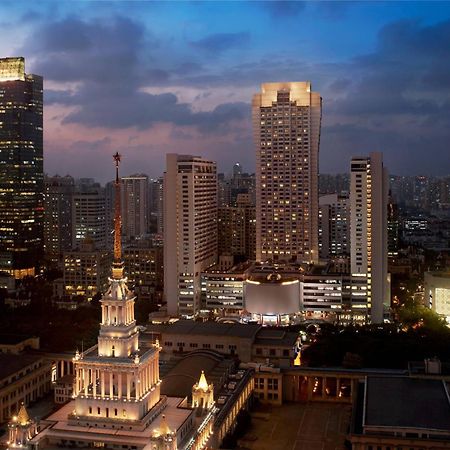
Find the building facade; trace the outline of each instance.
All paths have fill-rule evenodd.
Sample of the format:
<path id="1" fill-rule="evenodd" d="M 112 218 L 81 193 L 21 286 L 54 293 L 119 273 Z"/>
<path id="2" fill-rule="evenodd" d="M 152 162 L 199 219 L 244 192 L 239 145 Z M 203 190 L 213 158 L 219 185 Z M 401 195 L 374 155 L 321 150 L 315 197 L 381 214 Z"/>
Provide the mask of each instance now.
<path id="1" fill-rule="evenodd" d="M 194 316 L 199 312 L 201 304 L 201 272 L 217 262 L 217 180 L 216 163 L 199 157 L 174 154 L 167 154 L 167 169 L 164 175 L 164 293 L 169 315 Z"/>
<path id="2" fill-rule="evenodd" d="M 1 212 L 0 237 L 0 269 L 11 274 L 16 278 L 35 274 L 36 267 L 43 254 L 43 192 L 44 188 L 43 173 L 43 81 L 42 77 L 25 73 L 25 58 L 0 58 L 0 112 L 2 117 L 0 124 L 0 208 Z"/>
<path id="3" fill-rule="evenodd" d="M 108 242 L 108 236 L 111 230 L 108 229 L 106 215 L 106 201 L 104 189 L 97 184 L 92 184 L 88 185 L 78 184 L 73 197 L 72 206 L 72 248 L 76 249 L 82 241 L 88 238 L 93 240 L 97 248 L 105 248 Z"/>
<path id="4" fill-rule="evenodd" d="M 328 259 L 338 257 L 344 257 L 350 254 L 350 206 L 348 198 L 334 194 L 319 196 L 319 255 L 321 259 Z"/>
<path id="5" fill-rule="evenodd" d="M 253 114 L 254 140 L 256 147 L 256 261 L 278 260 L 299 261 L 318 261 L 318 165 L 321 119 L 321 98 L 319 94 L 311 91 L 311 82 L 290 82 L 288 83 L 266 83 L 261 86 L 261 93 L 254 95 L 252 104 Z"/>
<path id="6" fill-rule="evenodd" d="M 69 176 L 61 177 L 56 175 L 52 177 L 45 177 L 44 182 L 44 246 L 47 259 L 53 263 L 58 263 L 62 260 L 63 252 L 71 249 L 72 243 L 72 201 L 74 190 L 74 182 L 73 178 Z"/>
<path id="7" fill-rule="evenodd" d="M 368 157 L 356 157 L 351 160 L 350 216 L 351 244 L 351 276 L 365 278 L 367 285 L 367 305 L 371 322 L 376 323 L 382 323 L 385 311 L 390 307 L 390 293 L 387 266 L 387 216 L 388 194 L 388 176 L 387 171 L 383 164 L 381 153 L 374 152 Z"/>
<path id="8" fill-rule="evenodd" d="M 125 241 L 130 241 L 136 238 L 143 236 L 148 233 L 149 229 L 149 180 L 147 175 L 130 175 L 132 176 L 122 177 L 121 192 L 122 196 L 121 200 L 123 223 L 123 231 L 122 236 Z"/>

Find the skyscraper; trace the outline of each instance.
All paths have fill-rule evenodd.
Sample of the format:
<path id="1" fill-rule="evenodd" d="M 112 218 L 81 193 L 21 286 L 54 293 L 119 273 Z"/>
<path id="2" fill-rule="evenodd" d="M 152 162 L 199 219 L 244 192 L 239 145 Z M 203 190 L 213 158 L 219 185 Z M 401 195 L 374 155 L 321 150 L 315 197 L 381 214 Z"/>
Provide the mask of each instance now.
<path id="1" fill-rule="evenodd" d="M 318 261 L 318 161 L 321 120 L 321 98 L 319 94 L 311 91 L 311 82 L 286 82 L 284 83 L 266 83 L 261 86 L 261 93 L 256 94 L 253 99 L 253 116 L 254 138 L 256 149 L 256 261 L 275 260 L 304 261 Z"/>
<path id="2" fill-rule="evenodd" d="M 0 58 L 0 228 L 0 269 L 20 278 L 27 275 L 33 275 L 37 264 L 43 253 L 43 81 L 42 77 L 25 73 L 25 61 L 23 57 Z"/>
<path id="3" fill-rule="evenodd" d="M 387 213 L 389 182 L 387 171 L 383 165 L 382 153 L 374 152 L 368 157 L 353 157 L 351 163 L 350 210 L 351 272 L 353 277 L 365 277 L 367 284 L 367 307 L 371 322 L 376 323 L 383 323 L 384 310 L 389 304 L 389 285 L 387 269 Z"/>
<path id="4" fill-rule="evenodd" d="M 46 258 L 52 262 L 57 263 L 61 262 L 63 252 L 71 249 L 72 243 L 72 201 L 74 190 L 74 179 L 69 176 L 61 177 L 56 175 L 52 177 L 46 176 L 44 182 L 44 207 L 45 211 L 44 218 L 44 242 Z"/>
<path id="5" fill-rule="evenodd" d="M 164 177 L 164 292 L 169 315 L 194 316 L 200 308 L 201 292 L 201 272 L 217 262 L 217 178 L 216 163 L 202 158 L 188 155 L 168 154 L 166 170 Z"/>
<path id="6" fill-rule="evenodd" d="M 106 221 L 106 205 L 105 190 L 97 183 L 92 182 L 88 184 L 84 183 L 77 183 L 72 203 L 72 249 L 78 248 L 83 241 L 87 238 L 93 239 L 96 249 L 104 248 L 107 244 L 109 235 L 111 230 Z"/>
<path id="7" fill-rule="evenodd" d="M 122 205 L 123 229 L 122 235 L 125 241 L 129 241 L 143 236 L 148 233 L 149 221 L 149 181 L 147 175 L 135 175 L 122 177 L 121 191 L 122 195 L 121 201 Z"/>

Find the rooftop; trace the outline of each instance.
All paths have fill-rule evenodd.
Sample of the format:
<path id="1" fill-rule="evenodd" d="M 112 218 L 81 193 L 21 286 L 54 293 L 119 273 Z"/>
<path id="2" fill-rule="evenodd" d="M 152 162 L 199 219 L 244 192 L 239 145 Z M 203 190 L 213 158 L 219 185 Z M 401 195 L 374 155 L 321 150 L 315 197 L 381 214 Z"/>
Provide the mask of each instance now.
<path id="1" fill-rule="evenodd" d="M 169 396 L 183 397 L 187 397 L 191 394 L 193 385 L 198 382 L 202 371 L 204 371 L 208 383 L 214 385 L 216 391 L 220 388 L 221 380 L 229 371 L 234 364 L 233 360 L 227 359 L 218 353 L 210 350 L 199 350 L 191 352 L 182 358 L 172 358 L 172 360 L 161 367 L 161 376 L 162 380 L 161 387 L 161 394 Z"/>
<path id="2" fill-rule="evenodd" d="M 32 364 L 44 358 L 40 355 L 27 353 L 15 354 L 0 354 L 0 380 L 8 377 L 18 372 Z"/>
<path id="3" fill-rule="evenodd" d="M 288 346 L 293 347 L 296 343 L 298 339 L 298 333 L 286 331 L 281 329 L 267 328 L 263 328 L 258 331 L 254 343 L 255 345 L 274 346 Z"/>
<path id="4" fill-rule="evenodd" d="M 193 335 L 216 336 L 223 336 L 228 335 L 234 337 L 241 338 L 254 339 L 261 326 L 257 324 L 222 323 L 212 321 L 200 322 L 185 320 L 180 320 L 172 324 L 152 324 L 148 325 L 145 334 L 159 333 L 179 335 Z"/>
<path id="5" fill-rule="evenodd" d="M 367 377 L 365 393 L 365 416 L 363 420 L 363 427 L 412 428 L 445 431 L 450 432 L 450 404 L 445 383 L 439 380 L 408 378 L 410 377 L 375 377 Z"/>

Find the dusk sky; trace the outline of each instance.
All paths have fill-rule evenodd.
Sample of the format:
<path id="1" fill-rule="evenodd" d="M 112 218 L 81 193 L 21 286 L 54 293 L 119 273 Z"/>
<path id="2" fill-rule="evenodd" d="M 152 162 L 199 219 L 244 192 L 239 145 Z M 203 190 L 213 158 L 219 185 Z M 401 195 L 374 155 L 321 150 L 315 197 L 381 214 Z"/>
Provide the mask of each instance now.
<path id="1" fill-rule="evenodd" d="M 220 171 L 229 172 L 233 163 L 239 160 L 247 171 L 254 171 L 255 151 L 252 142 L 250 99 L 264 81 L 308 81 L 323 96 L 323 116 L 320 155 L 320 173 L 348 172 L 351 156 L 382 150 L 389 172 L 397 174 L 450 175 L 450 3 L 444 2 L 223 2 L 17 1 L 0 2 L 0 56 L 25 56 L 27 72 L 43 75 L 45 89 L 44 130 L 45 171 L 50 174 L 94 177 L 103 182 L 112 177 L 112 153 L 118 151 L 124 155 L 123 175 L 139 172 L 159 177 L 164 169 L 166 152 L 195 154 L 218 161 Z"/>

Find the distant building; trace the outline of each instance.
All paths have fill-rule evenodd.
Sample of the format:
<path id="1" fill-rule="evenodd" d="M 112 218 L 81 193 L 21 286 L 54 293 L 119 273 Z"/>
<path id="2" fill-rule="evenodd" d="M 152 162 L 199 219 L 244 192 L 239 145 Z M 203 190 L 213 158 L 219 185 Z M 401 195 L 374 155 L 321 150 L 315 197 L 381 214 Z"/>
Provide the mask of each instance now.
<path id="1" fill-rule="evenodd" d="M 169 315 L 194 317 L 199 311 L 201 304 L 201 272 L 217 262 L 217 180 L 216 163 L 199 157 L 186 155 L 168 154 L 166 171 L 164 177 L 164 293 Z"/>
<path id="2" fill-rule="evenodd" d="M 0 58 L 0 111 L 1 115 L 0 128 L 0 208 L 1 212 L 0 237 L 0 270 L 12 274 L 16 279 L 35 274 L 36 267 L 43 254 L 43 219 L 44 215 L 43 202 L 44 181 L 43 172 L 43 78 L 39 76 L 25 73 L 25 60 L 21 57 Z"/>
<path id="3" fill-rule="evenodd" d="M 72 203 L 74 191 L 74 179 L 69 176 L 61 177 L 56 175 L 52 177 L 46 176 L 44 180 L 44 245 L 46 257 L 52 262 L 57 264 L 62 261 L 63 252 L 71 249 L 72 245 Z"/>
<path id="4" fill-rule="evenodd" d="M 128 281 L 129 286 L 132 287 L 138 299 L 156 300 L 156 294 L 162 291 L 164 275 L 163 266 L 163 247 L 155 245 L 149 238 L 136 241 L 131 245 L 125 247 L 123 251 L 124 266 Z"/>
<path id="5" fill-rule="evenodd" d="M 424 289 L 424 297 L 425 305 L 437 313 L 445 317 L 448 322 L 450 322 L 450 271 L 445 272 L 425 272 L 424 279 L 425 288 Z"/>
<path id="6" fill-rule="evenodd" d="M 318 261 L 318 162 L 320 135 L 322 99 L 318 93 L 311 91 L 311 82 L 287 82 L 285 83 L 264 83 L 261 87 L 261 93 L 254 95 L 252 104 L 253 114 L 254 140 L 256 148 L 256 258 L 258 262 L 270 260 L 280 260 L 304 262 Z"/>
<path id="7" fill-rule="evenodd" d="M 112 258 L 111 252 L 105 249 L 97 249 L 92 239 L 87 238 L 80 244 L 78 249 L 70 251 L 64 253 L 64 269 L 63 274 L 65 294 L 69 299 L 80 296 L 89 301 L 98 293 L 104 292 L 108 285 L 108 279 Z"/>
<path id="8" fill-rule="evenodd" d="M 256 254 L 256 226 L 255 207 L 251 205 L 250 201 L 249 194 L 237 194 L 237 206 L 223 206 L 218 209 L 218 249 L 219 255 L 226 254 L 230 254 L 234 256 L 238 256 L 245 260 L 255 260 Z"/>
<path id="9" fill-rule="evenodd" d="M 336 194 L 329 194 L 319 197 L 319 254 L 321 259 L 328 259 L 339 256 L 346 256 L 350 254 L 350 206 L 348 197 L 340 196 Z"/>
<path id="10" fill-rule="evenodd" d="M 388 194 L 388 178 L 387 171 L 383 164 L 381 153 L 374 152 L 368 157 L 353 157 L 351 163 L 350 220 L 351 240 L 351 276 L 364 278 L 367 283 L 367 306 L 370 313 L 370 320 L 374 323 L 382 323 L 386 312 L 390 306 L 390 292 L 387 268 L 387 216 Z"/>
<path id="11" fill-rule="evenodd" d="M 147 175 L 130 175 L 132 176 L 122 177 L 121 191 L 122 195 L 121 201 L 123 226 L 123 237 L 124 241 L 129 241 L 146 235 L 149 231 L 149 181 Z"/>
<path id="12" fill-rule="evenodd" d="M 113 231 L 108 229 L 106 221 L 106 202 L 104 189 L 97 184 L 82 184 L 78 183 L 75 188 L 72 204 L 72 248 L 76 249 L 82 241 L 88 238 L 92 239 L 98 249 L 106 248 L 107 243 L 107 234 Z"/>
<path id="13" fill-rule="evenodd" d="M 151 216 L 154 217 L 156 224 L 156 233 L 163 235 L 163 179 L 161 176 L 161 178 L 149 180 L 149 207 Z"/>

